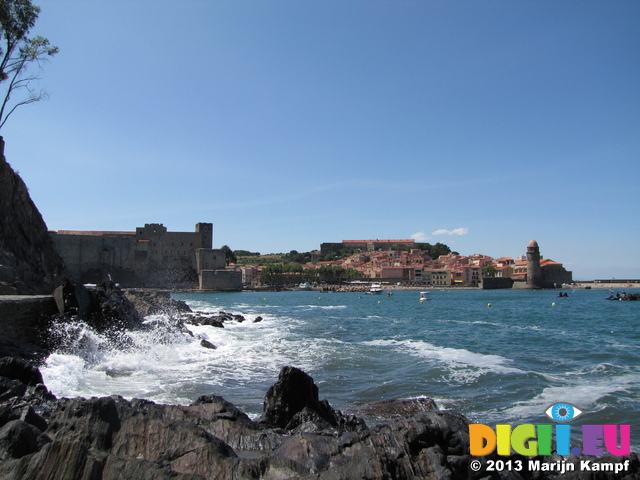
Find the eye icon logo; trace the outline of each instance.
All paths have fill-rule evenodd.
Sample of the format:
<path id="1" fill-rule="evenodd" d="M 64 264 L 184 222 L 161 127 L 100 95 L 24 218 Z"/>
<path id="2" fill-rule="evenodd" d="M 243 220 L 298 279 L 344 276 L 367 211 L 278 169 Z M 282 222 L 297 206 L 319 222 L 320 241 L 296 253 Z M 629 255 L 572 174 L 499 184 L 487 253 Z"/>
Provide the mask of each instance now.
<path id="1" fill-rule="evenodd" d="M 583 413 L 579 408 L 570 404 L 566 403 L 557 403 L 550 406 L 546 409 L 544 413 L 552 420 L 556 422 L 563 423 L 570 422 L 575 419 Z"/>

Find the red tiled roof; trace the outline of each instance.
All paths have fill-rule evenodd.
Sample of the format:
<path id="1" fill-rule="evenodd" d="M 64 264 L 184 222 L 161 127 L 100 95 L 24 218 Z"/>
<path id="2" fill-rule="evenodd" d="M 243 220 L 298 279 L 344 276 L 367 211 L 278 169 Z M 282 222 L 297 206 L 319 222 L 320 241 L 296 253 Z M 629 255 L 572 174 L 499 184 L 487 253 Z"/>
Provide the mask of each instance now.
<path id="1" fill-rule="evenodd" d="M 92 236 L 115 235 L 136 235 L 136 232 L 107 231 L 80 231 L 62 230 L 58 230 L 56 234 L 63 235 L 77 235 Z"/>
<path id="2" fill-rule="evenodd" d="M 358 243 L 415 243 L 415 239 L 406 239 L 402 240 L 402 239 L 397 240 L 393 239 L 389 240 L 381 240 L 378 239 L 374 240 L 343 240 L 342 242 L 343 244 Z"/>

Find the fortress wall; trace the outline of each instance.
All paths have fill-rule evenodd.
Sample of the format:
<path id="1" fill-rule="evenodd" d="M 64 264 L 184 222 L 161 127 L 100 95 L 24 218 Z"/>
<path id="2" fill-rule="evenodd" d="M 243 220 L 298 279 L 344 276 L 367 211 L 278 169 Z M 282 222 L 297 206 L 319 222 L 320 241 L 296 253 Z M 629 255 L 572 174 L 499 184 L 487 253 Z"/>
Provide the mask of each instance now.
<path id="1" fill-rule="evenodd" d="M 4 334 L 12 337 L 33 339 L 38 337 L 42 323 L 43 318 L 52 316 L 59 313 L 53 296 L 38 295 L 30 296 L 10 296 L 0 296 L 0 329 Z"/>
<path id="2" fill-rule="evenodd" d="M 242 273 L 231 270 L 203 270 L 199 272 L 199 288 L 202 290 L 229 291 L 237 291 L 242 290 Z"/>
<path id="3" fill-rule="evenodd" d="M 198 223 L 195 232 L 170 232 L 161 224 L 147 224 L 133 232 L 52 232 L 51 235 L 67 265 L 72 278 L 85 283 L 97 283 L 106 280 L 108 276 L 125 287 L 150 287 L 173 288 L 177 286 L 195 288 L 197 283 L 197 269 L 196 250 L 210 247 L 212 243 L 213 226 L 209 223 Z"/>

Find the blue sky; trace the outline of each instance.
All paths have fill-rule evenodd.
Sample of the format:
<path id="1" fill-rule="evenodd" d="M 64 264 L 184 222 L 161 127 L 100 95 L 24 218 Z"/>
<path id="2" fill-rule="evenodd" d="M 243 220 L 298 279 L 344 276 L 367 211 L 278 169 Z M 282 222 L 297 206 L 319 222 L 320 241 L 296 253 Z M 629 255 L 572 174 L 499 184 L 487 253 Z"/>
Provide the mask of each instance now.
<path id="1" fill-rule="evenodd" d="M 523 255 L 530 239 L 537 239 L 543 256 L 564 263 L 577 279 L 640 277 L 639 224 L 640 195 L 640 2 L 626 1 L 338 1 L 92 0 L 58 0 L 44 3 L 34 34 L 42 34 L 61 49 L 40 74 L 50 100 L 19 108 L 3 129 L 7 160 L 21 173 L 50 230 L 132 230 L 147 223 L 162 223 L 173 231 L 192 231 L 196 222 L 214 223 L 214 245 L 269 253 L 318 249 L 320 243 L 354 239 L 414 238 L 432 243 L 442 242 L 464 255 L 481 253 L 497 257 Z"/>

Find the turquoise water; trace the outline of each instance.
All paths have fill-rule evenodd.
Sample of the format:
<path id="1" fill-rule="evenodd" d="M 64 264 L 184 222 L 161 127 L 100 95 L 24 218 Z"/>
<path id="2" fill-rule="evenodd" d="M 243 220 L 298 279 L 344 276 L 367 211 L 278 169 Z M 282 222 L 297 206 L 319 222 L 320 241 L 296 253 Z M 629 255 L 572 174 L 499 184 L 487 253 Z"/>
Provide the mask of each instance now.
<path id="1" fill-rule="evenodd" d="M 76 348 L 52 354 L 43 370 L 45 382 L 57 396 L 122 395 L 126 398 L 147 398 L 157 402 L 187 404 L 202 394 L 220 394 L 252 416 L 260 416 L 265 392 L 275 381 L 282 366 L 293 365 L 312 375 L 321 393 L 334 407 L 351 413 L 364 403 L 393 398 L 433 397 L 441 408 L 458 410 L 476 423 L 550 423 L 543 411 L 557 402 L 569 402 L 585 412 L 576 424 L 630 424 L 634 451 L 640 444 L 640 302 L 605 301 L 608 290 L 568 290 L 569 298 L 559 298 L 555 291 L 469 290 L 431 291 L 431 301 L 420 304 L 418 291 L 395 291 L 391 297 L 348 293 L 291 292 L 271 293 L 246 292 L 175 294 L 174 298 L 185 300 L 193 309 L 211 313 L 221 311 L 244 314 L 248 321 L 226 323 L 224 328 L 189 326 L 194 336 L 171 333 L 161 327 L 166 316 L 148 317 L 157 327 L 145 332 L 132 332 L 128 348 L 121 350 L 111 347 L 100 336 L 87 330 Z M 214 351 L 199 346 L 202 338 L 218 346 Z"/>
<path id="2" fill-rule="evenodd" d="M 295 292 L 269 293 L 185 294 L 174 296 L 187 301 L 196 309 L 205 307 L 265 316 L 265 321 L 253 325 L 253 333 L 263 329 L 268 333 L 260 349 L 252 347 L 250 355 L 266 355 L 265 363 L 256 365 L 262 371 L 254 385 L 244 384 L 235 401 L 256 412 L 260 411 L 262 397 L 281 365 L 288 364 L 301 367 L 313 376 L 320 389 L 321 396 L 338 408 L 349 410 L 357 405 L 388 398 L 433 397 L 441 407 L 459 410 L 475 422 L 540 423 L 549 422 L 543 413 L 549 405 L 562 401 L 574 404 L 583 411 L 582 423 L 631 423 L 633 433 L 640 432 L 640 302 L 605 301 L 608 290 L 569 290 L 569 298 L 559 298 L 555 291 L 454 291 L 431 291 L 431 301 L 420 304 L 418 291 L 395 291 L 391 297 L 346 293 Z M 235 395 L 236 385 L 229 385 L 229 395 Z"/>

